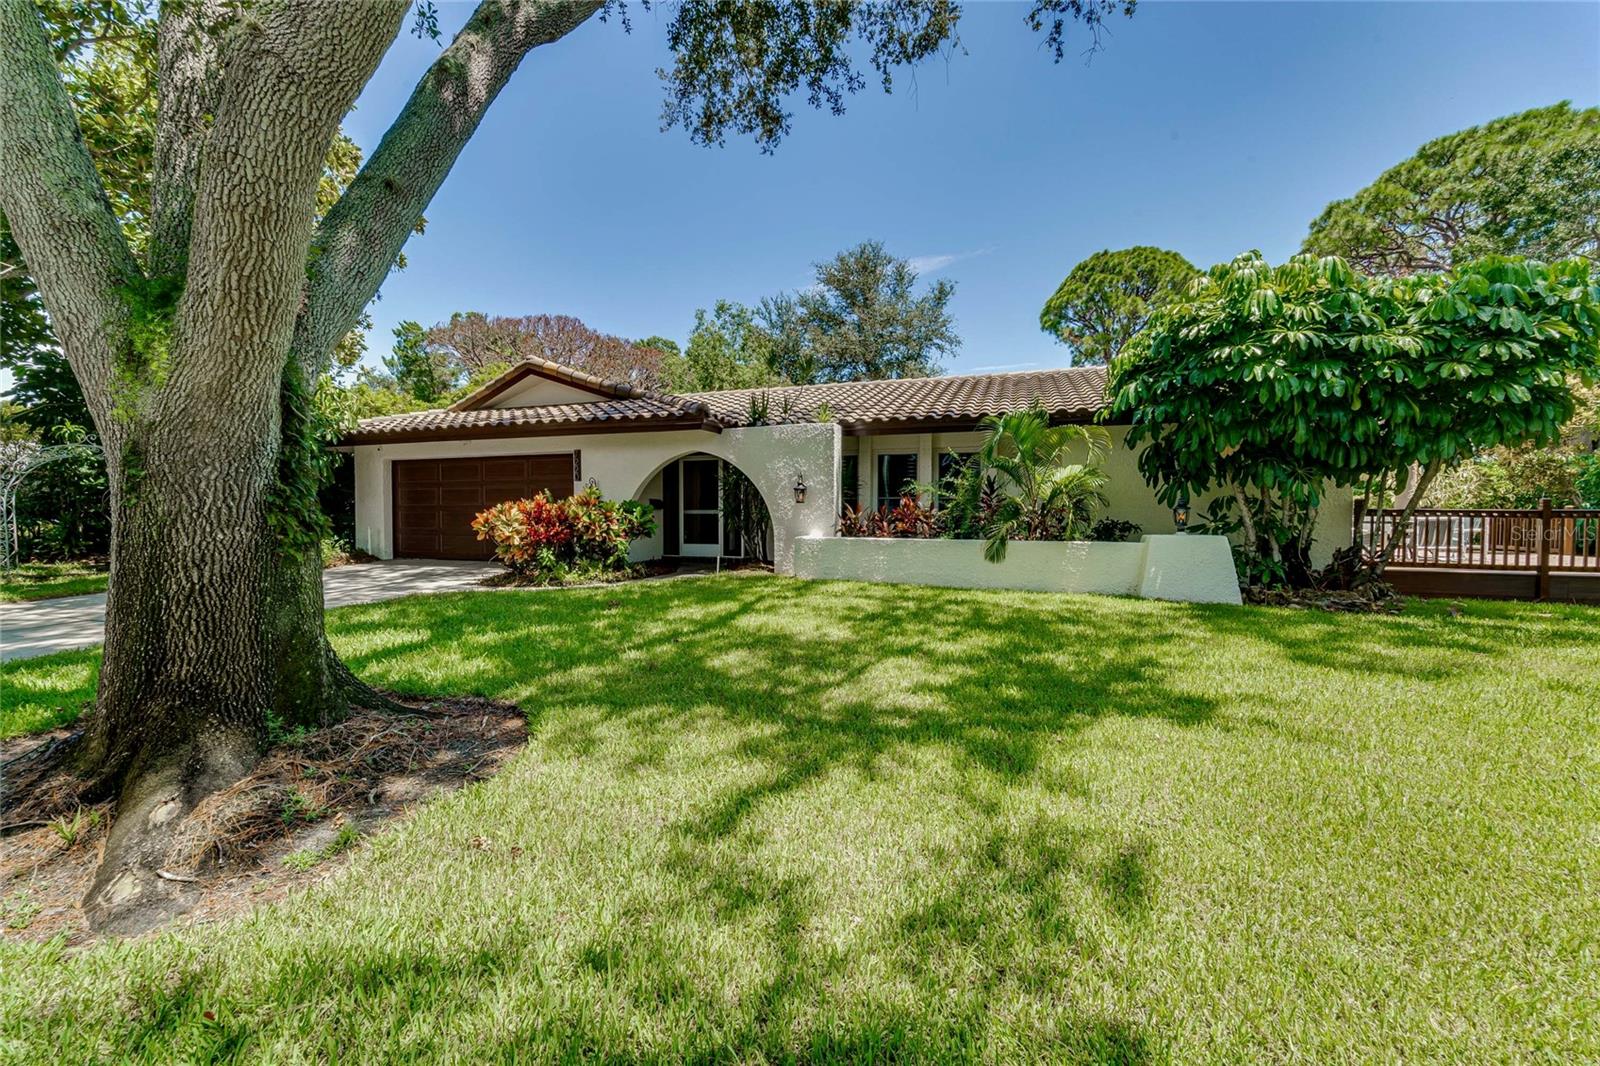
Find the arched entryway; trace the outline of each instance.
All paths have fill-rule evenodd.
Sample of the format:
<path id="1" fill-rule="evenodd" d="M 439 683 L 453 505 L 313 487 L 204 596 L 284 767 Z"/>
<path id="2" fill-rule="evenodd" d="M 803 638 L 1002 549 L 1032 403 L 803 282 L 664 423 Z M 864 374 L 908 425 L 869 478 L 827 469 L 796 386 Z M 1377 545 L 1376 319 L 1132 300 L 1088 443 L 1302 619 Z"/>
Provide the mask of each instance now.
<path id="1" fill-rule="evenodd" d="M 739 559 L 772 562 L 774 555 L 774 535 L 770 507 L 760 487 L 731 460 L 706 452 L 690 452 L 664 463 L 635 491 L 634 498 L 649 502 L 656 508 L 658 553 L 664 558 Z"/>

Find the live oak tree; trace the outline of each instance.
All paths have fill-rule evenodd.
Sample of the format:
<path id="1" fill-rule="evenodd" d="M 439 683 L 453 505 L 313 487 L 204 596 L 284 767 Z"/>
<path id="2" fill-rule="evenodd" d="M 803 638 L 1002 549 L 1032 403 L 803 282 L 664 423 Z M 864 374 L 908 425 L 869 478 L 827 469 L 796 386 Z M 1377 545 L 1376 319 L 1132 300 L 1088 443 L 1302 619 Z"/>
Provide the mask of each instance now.
<path id="1" fill-rule="evenodd" d="M 1550 262 L 1578 256 L 1600 264 L 1600 108 L 1574 109 L 1566 102 L 1501 118 L 1430 141 L 1350 198 L 1333 202 L 1312 222 L 1303 250 L 1308 253 L 1340 255 L 1364 273 L 1400 275 L 1441 270 L 1488 255 L 1522 255 Z"/>
<path id="2" fill-rule="evenodd" d="M 325 724 L 366 694 L 324 638 L 315 530 L 320 437 L 310 391 L 395 262 L 407 237 L 507 80 L 533 50 L 557 42 L 605 9 L 600 0 L 484 0 L 426 72 L 372 155 L 320 219 L 318 185 L 341 120 L 408 18 L 406 1 L 171 0 L 154 17 L 158 88 L 144 241 L 131 242 L 93 157 L 39 8 L 19 0 L 0 1 L 0 204 L 109 455 L 113 522 L 112 569 L 99 693 L 76 756 L 89 790 L 118 796 L 117 813 L 85 904 L 92 922 L 138 927 L 172 907 L 173 882 L 159 877 L 176 829 L 204 796 L 240 778 L 258 758 L 272 720 L 288 726 Z M 858 55 L 888 89 L 894 70 L 954 46 L 960 7 L 948 2 L 726 4 L 688 0 L 670 9 L 666 119 L 703 143 L 720 143 L 729 130 L 770 149 L 789 131 L 791 93 L 836 111 L 864 82 Z M 1100 0 L 1038 0 L 1026 17 L 1060 56 L 1064 25 L 1075 19 L 1091 26 L 1133 5 Z"/>
<path id="3" fill-rule="evenodd" d="M 1574 412 L 1572 381 L 1600 377 L 1600 287 L 1583 259 L 1547 265 L 1493 257 L 1448 272 L 1400 279 L 1365 277 L 1337 257 L 1299 256 L 1276 268 L 1252 252 L 1201 276 L 1183 300 L 1163 308 L 1111 368 L 1109 418 L 1131 422 L 1127 444 L 1139 449 L 1139 470 L 1166 503 L 1217 491 L 1235 503 L 1234 518 L 1243 526 L 1246 560 L 1297 586 L 1310 580 L 1309 552 L 1317 509 L 1329 485 L 1357 486 L 1380 498 L 1410 469 L 1421 470 L 1415 501 L 1439 472 L 1490 446 L 1554 440 Z"/>
<path id="4" fill-rule="evenodd" d="M 1044 305 L 1040 315 L 1040 327 L 1072 349 L 1074 364 L 1101 365 L 1113 360 L 1133 337 L 1142 329 L 1152 313 L 1181 294 L 1198 271 L 1187 259 L 1175 252 L 1145 245 L 1114 251 L 1107 250 L 1093 254 L 1075 266 Z"/>
<path id="5" fill-rule="evenodd" d="M 153 0 L 44 0 L 38 5 L 65 88 L 111 207 L 131 248 L 141 254 L 148 242 L 152 167 L 156 129 L 158 52 Z M 99 442 L 86 400 L 60 347 L 27 266 L 0 209 L 0 366 L 11 373 L 17 422 L 32 428 L 44 443 Z M 32 476 L 18 506 L 45 519 L 35 524 L 37 539 L 25 538 L 28 550 L 43 549 L 76 557 L 107 552 L 110 526 L 104 464 L 88 456 L 49 465 Z M 319 215 L 333 205 L 362 162 L 360 149 L 340 132 L 330 145 L 316 195 Z M 335 361 L 347 366 L 361 354 L 360 330 L 351 330 L 336 349 Z"/>

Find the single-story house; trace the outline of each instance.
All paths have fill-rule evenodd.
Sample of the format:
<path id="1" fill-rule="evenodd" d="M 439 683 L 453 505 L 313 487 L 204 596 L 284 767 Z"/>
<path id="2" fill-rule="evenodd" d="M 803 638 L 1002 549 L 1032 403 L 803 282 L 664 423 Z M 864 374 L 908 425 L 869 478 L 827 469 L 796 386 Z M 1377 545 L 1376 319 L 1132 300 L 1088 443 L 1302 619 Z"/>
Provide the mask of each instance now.
<path id="1" fill-rule="evenodd" d="M 354 454 L 356 543 L 377 557 L 487 559 L 492 549 L 469 529 L 474 514 L 495 503 L 547 491 L 560 498 L 592 482 L 609 498 L 648 500 L 657 508 L 657 534 L 634 548 L 635 559 L 738 554 L 721 515 L 719 488 L 722 464 L 734 465 L 758 487 L 771 517 L 770 555 L 779 573 L 791 571 L 798 538 L 835 536 L 842 507 L 894 503 L 906 485 L 936 483 L 952 462 L 979 449 L 983 417 L 1040 404 L 1056 422 L 1091 422 L 1104 404 L 1105 369 L 1093 367 L 735 390 L 669 395 L 607 380 L 558 364 L 532 358 L 518 364 L 449 408 L 365 419 L 340 442 Z M 1107 516 L 1136 523 L 1148 534 L 1173 533 L 1173 512 L 1159 503 L 1136 469 L 1134 452 L 1122 445 L 1127 427 L 1107 426 L 1113 445 L 1104 466 L 1109 476 Z M 1317 554 L 1320 561 L 1351 539 L 1351 495 L 1335 493 L 1321 510 Z"/>

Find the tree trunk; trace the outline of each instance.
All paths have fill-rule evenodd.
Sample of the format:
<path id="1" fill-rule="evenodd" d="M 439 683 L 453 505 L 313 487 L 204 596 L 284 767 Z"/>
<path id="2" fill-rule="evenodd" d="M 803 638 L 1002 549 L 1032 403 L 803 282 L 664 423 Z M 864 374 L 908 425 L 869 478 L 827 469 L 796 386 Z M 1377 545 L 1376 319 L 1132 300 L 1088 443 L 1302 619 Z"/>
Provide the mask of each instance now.
<path id="1" fill-rule="evenodd" d="M 1248 499 L 1242 487 L 1235 484 L 1232 491 L 1240 509 L 1242 531 L 1246 550 L 1253 554 L 1259 554 L 1259 542 L 1250 508 Z"/>
<path id="2" fill-rule="evenodd" d="M 234 783 L 256 763 L 274 716 L 286 726 L 326 724 L 342 710 L 339 676 L 330 663 L 322 626 L 320 573 L 316 551 L 288 552 L 269 520 L 278 449 L 261 449 L 261 439 L 277 440 L 278 426 L 272 404 L 252 413 L 238 398 L 215 418 L 123 437 L 108 448 L 114 515 L 105 647 L 96 709 L 88 718 L 79 767 L 118 795 L 117 811 L 102 863 L 84 904 L 93 923 L 125 930 L 141 929 L 182 907 L 182 883 L 162 879 L 157 872 L 168 865 L 172 832 L 204 796 Z"/>
<path id="3" fill-rule="evenodd" d="M 1442 463 L 1435 461 L 1428 464 L 1414 482 L 1413 489 L 1404 506 L 1395 535 L 1376 558 L 1370 570 L 1374 580 L 1381 577 L 1394 554 L 1408 540 L 1411 520 L 1436 476 L 1442 468 Z"/>

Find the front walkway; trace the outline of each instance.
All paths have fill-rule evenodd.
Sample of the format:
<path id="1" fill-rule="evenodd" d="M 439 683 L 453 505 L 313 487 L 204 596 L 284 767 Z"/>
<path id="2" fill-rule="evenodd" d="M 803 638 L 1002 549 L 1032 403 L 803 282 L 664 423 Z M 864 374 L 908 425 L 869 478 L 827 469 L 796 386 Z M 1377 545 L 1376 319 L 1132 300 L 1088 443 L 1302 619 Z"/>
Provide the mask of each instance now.
<path id="1" fill-rule="evenodd" d="M 486 576 L 502 571 L 496 563 L 412 560 L 395 560 L 338 567 L 324 572 L 325 605 L 329 608 L 383 600 L 412 594 L 443 592 L 474 588 Z M 26 658 L 102 642 L 106 595 L 95 594 L 0 605 L 0 661 Z"/>

